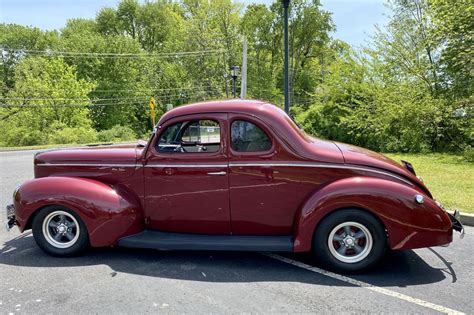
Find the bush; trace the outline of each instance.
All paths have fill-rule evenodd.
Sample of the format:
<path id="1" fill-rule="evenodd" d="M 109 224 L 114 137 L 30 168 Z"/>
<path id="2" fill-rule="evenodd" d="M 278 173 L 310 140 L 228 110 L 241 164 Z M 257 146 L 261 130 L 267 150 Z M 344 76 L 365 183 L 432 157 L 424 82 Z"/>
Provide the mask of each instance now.
<path id="1" fill-rule="evenodd" d="M 111 128 L 106 130 L 103 130 L 98 133 L 98 140 L 101 142 L 119 142 L 123 141 L 136 140 L 137 138 L 136 134 L 135 133 L 131 128 L 127 126 L 116 125 Z"/>
<path id="2" fill-rule="evenodd" d="M 0 125 L 0 129 L 3 131 L 0 134 L 0 142 L 2 146 L 25 146 L 36 145 L 47 144 L 47 139 L 46 134 L 40 131 L 30 128 L 14 126 L 8 126 Z"/>
<path id="3" fill-rule="evenodd" d="M 466 161 L 470 162 L 474 162 L 474 148 L 470 146 L 468 146 L 464 149 L 463 153 L 463 157 L 464 157 Z"/>
<path id="4" fill-rule="evenodd" d="M 70 127 L 65 127 L 65 128 L 57 130 L 51 133 L 49 137 L 49 144 L 68 144 L 75 143 L 80 144 L 89 143 L 97 141 L 97 133 L 94 129 L 85 127 L 78 127 L 74 128 Z"/>

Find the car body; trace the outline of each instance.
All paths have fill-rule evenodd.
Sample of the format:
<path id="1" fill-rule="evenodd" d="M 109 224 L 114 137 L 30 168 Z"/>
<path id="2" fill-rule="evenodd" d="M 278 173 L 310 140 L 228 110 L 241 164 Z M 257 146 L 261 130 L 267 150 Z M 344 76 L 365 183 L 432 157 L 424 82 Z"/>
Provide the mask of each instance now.
<path id="1" fill-rule="evenodd" d="M 244 100 L 206 102 L 177 107 L 162 116 L 148 142 L 132 145 L 55 150 L 38 153 L 34 161 L 35 178 L 24 183 L 14 193 L 14 205 L 9 207 L 10 225 L 16 224 L 22 232 L 32 228 L 39 246 L 53 255 L 74 254 L 89 244 L 94 247 L 118 246 L 162 249 L 207 250 L 238 250 L 308 252 L 312 251 L 324 261 L 326 267 L 341 271 L 354 271 L 364 269 L 376 263 L 387 249 L 400 250 L 449 244 L 453 237 L 453 228 L 461 231 L 460 222 L 443 209 L 407 162 L 401 165 L 382 155 L 356 146 L 313 138 L 307 135 L 278 107 L 264 102 Z M 80 226 L 82 246 L 71 250 L 74 231 L 77 235 Z M 379 252 L 369 261 L 376 246 Z"/>

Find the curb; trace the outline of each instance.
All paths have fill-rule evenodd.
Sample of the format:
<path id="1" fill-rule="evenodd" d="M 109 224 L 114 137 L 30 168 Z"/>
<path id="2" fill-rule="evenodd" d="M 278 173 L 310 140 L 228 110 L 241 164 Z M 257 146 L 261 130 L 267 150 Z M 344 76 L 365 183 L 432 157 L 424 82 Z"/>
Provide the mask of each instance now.
<path id="1" fill-rule="evenodd" d="M 0 147 L 0 153 L 18 152 L 31 151 L 45 151 L 50 150 L 73 149 L 89 148 L 102 147 L 113 147 L 132 144 L 134 144 L 137 142 L 118 142 L 116 143 L 102 143 L 84 144 L 64 145 L 50 146 L 44 147 L 40 146 L 20 147 L 10 149 L 7 147 Z"/>
<path id="2" fill-rule="evenodd" d="M 463 225 L 468 226 L 474 226 L 474 215 L 472 214 L 460 213 L 460 220 Z M 453 214 L 453 211 L 447 211 L 451 214 Z"/>

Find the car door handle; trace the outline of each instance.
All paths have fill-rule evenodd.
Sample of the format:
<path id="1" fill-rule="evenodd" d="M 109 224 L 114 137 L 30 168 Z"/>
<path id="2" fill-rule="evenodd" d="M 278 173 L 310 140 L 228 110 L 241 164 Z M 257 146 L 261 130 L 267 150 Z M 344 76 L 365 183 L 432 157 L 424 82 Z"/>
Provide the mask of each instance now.
<path id="1" fill-rule="evenodd" d="M 223 176 L 227 174 L 227 172 L 223 171 L 219 171 L 221 172 L 209 172 L 206 174 L 213 176 Z"/>

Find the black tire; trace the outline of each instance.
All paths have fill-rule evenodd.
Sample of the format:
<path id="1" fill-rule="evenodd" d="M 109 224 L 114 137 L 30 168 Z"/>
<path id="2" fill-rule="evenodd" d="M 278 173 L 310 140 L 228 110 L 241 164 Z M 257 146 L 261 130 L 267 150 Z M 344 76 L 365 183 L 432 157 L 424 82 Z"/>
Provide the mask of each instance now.
<path id="1" fill-rule="evenodd" d="M 79 216 L 68 208 L 62 206 L 52 205 L 40 209 L 33 219 L 32 228 L 34 238 L 38 246 L 44 251 L 50 255 L 58 257 L 68 257 L 77 256 L 83 253 L 89 246 L 89 237 L 87 229 L 85 225 Z M 67 236 L 59 236 L 60 240 L 57 245 L 52 245 L 54 237 L 50 236 L 59 229 L 55 228 L 46 231 L 42 228 L 44 223 L 46 228 L 46 220 L 51 221 L 55 224 L 54 218 L 62 216 L 66 219 L 58 222 L 66 222 L 70 227 L 74 239 L 68 242 Z M 59 232 L 55 234 L 63 234 Z"/>
<path id="2" fill-rule="evenodd" d="M 323 268 L 340 273 L 354 273 L 368 270 L 377 264 L 383 257 L 387 249 L 387 236 L 383 224 L 375 217 L 371 214 L 362 210 L 354 209 L 343 209 L 330 214 L 318 225 L 314 234 L 313 243 L 313 255 L 322 266 Z M 355 239 L 358 253 L 353 246 L 341 244 L 353 243 Z M 359 231 L 363 235 L 360 240 L 355 238 Z M 349 234 L 344 229 L 345 225 L 349 227 Z M 345 237 L 350 234 L 352 242 Z M 365 235 L 368 230 L 370 235 Z M 332 241 L 328 242 L 331 235 Z M 363 242 L 360 246 L 358 242 Z M 331 250 L 329 246 L 334 246 Z M 338 253 L 339 249 L 343 253 Z"/>

